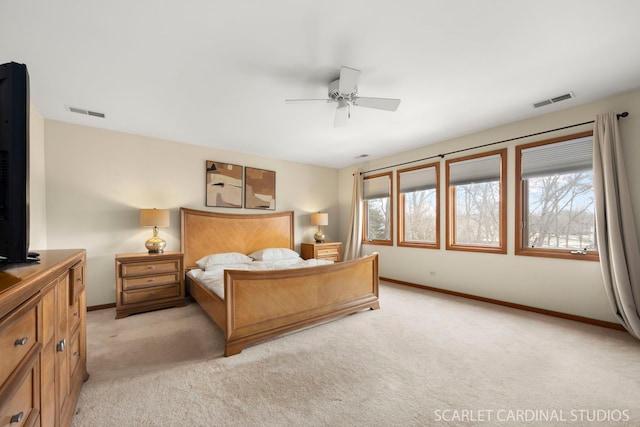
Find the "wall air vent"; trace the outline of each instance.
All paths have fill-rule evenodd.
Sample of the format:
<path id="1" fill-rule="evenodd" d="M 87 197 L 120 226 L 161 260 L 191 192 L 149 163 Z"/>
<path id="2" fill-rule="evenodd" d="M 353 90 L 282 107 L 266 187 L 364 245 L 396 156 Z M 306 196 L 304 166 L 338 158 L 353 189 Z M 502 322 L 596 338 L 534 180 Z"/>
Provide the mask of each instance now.
<path id="1" fill-rule="evenodd" d="M 92 111 L 80 108 L 68 106 L 65 106 L 67 110 L 71 112 L 90 116 L 102 118 L 106 118 L 104 113 Z"/>
<path id="2" fill-rule="evenodd" d="M 570 93 L 565 94 L 552 98 L 547 99 L 537 102 L 533 104 L 534 108 L 537 108 L 552 104 L 569 99 L 576 97 L 574 96 L 576 95 L 572 92 L 568 92 Z"/>

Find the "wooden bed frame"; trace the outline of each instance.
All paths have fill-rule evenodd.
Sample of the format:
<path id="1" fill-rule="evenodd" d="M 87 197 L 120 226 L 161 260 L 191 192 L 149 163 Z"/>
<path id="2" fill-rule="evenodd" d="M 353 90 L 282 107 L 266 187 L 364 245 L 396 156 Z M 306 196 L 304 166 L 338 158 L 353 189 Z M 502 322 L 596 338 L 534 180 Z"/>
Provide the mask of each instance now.
<path id="1" fill-rule="evenodd" d="M 312 325 L 362 310 L 379 308 L 378 255 L 374 254 L 354 260 L 316 267 L 297 269 L 261 271 L 227 270 L 224 279 L 225 299 L 221 298 L 197 281 L 187 275 L 186 282 L 191 295 L 222 330 L 225 338 L 225 357 L 240 353 L 245 346 Z M 181 208 L 181 234 L 180 245 L 187 271 L 196 267 L 195 261 L 209 254 L 231 252 L 249 254 L 257 250 L 272 247 L 294 248 L 293 211 L 264 214 L 226 214 Z"/>

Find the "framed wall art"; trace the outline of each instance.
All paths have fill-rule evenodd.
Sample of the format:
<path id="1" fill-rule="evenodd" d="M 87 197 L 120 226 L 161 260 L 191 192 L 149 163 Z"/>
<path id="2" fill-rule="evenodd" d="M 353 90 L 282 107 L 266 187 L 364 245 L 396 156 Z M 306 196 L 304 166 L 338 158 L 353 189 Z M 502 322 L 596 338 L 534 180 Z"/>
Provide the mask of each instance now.
<path id="1" fill-rule="evenodd" d="M 249 167 L 245 167 L 244 192 L 244 206 L 248 209 L 260 209 L 275 210 L 276 206 L 276 171 L 271 171 Z"/>
<path id="2" fill-rule="evenodd" d="M 213 161 L 206 161 L 206 206 L 211 207 L 223 207 L 242 208 L 243 177 L 243 170 L 242 166 Z"/>

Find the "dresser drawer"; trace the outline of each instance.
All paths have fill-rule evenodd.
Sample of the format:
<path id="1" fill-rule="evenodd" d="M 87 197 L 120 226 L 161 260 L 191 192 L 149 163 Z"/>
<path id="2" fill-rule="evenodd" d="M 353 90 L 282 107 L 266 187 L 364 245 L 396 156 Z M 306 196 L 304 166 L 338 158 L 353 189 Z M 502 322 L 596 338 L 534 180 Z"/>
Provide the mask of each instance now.
<path id="1" fill-rule="evenodd" d="M 81 360 L 80 353 L 80 342 L 77 331 L 71 339 L 69 350 L 70 367 L 71 377 L 75 377 L 76 373 L 76 370 L 79 365 Z"/>
<path id="2" fill-rule="evenodd" d="M 0 360 L 0 385 L 2 385 L 9 376 L 36 343 L 36 307 L 34 306 L 22 313 L 18 312 L 14 316 L 10 315 L 0 326 L 0 353 L 2 356 Z"/>
<path id="3" fill-rule="evenodd" d="M 166 298 L 180 297 L 180 284 L 177 283 L 169 286 L 162 286 L 137 290 L 124 291 L 122 295 L 123 303 L 126 304 L 130 304 L 142 302 L 146 302 Z"/>
<path id="4" fill-rule="evenodd" d="M 132 276 L 146 274 L 160 274 L 170 272 L 180 272 L 180 260 L 171 260 L 152 262 L 137 263 L 123 264 L 121 267 L 122 271 L 121 272 L 122 277 Z"/>
<path id="5" fill-rule="evenodd" d="M 85 289 L 85 276 L 84 272 L 85 264 L 82 262 L 73 266 L 70 270 L 70 289 L 69 291 L 70 305 L 77 300 L 80 295 Z"/>
<path id="6" fill-rule="evenodd" d="M 72 305 L 69 306 L 69 331 L 71 332 L 75 331 L 80 322 L 80 304 L 79 300 L 75 300 Z"/>
<path id="7" fill-rule="evenodd" d="M 124 278 L 122 284 L 123 290 L 130 290 L 135 289 L 146 288 L 152 286 L 157 286 L 170 284 L 181 281 L 177 272 L 172 274 L 165 274 L 149 276 L 143 276 L 132 278 Z"/>
<path id="8" fill-rule="evenodd" d="M 337 262 L 339 261 L 339 258 L 338 253 L 334 252 L 327 254 L 319 254 L 317 257 L 317 259 L 322 260 L 327 260 Z"/>
<path id="9" fill-rule="evenodd" d="M 33 368 L 26 376 L 17 388 L 17 390 L 7 402 L 0 407 L 0 422 L 2 426 L 22 426 L 32 424 L 33 418 L 38 416 L 38 409 L 34 410 L 35 402 L 35 394 L 37 391 L 34 381 L 36 377 Z"/>

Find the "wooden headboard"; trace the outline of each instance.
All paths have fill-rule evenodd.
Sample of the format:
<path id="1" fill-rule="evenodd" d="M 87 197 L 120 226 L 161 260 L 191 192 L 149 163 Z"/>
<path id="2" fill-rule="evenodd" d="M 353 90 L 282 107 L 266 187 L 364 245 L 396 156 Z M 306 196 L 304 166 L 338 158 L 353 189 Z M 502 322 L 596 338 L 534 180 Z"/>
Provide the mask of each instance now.
<path id="1" fill-rule="evenodd" d="M 197 260 L 209 254 L 231 252 L 239 252 L 245 254 L 249 254 L 257 250 L 274 247 L 294 248 L 294 234 L 293 211 L 264 214 L 228 214 L 190 209 L 182 207 L 180 211 L 181 227 L 180 248 L 184 255 L 184 261 L 186 269 L 194 267 Z"/>

